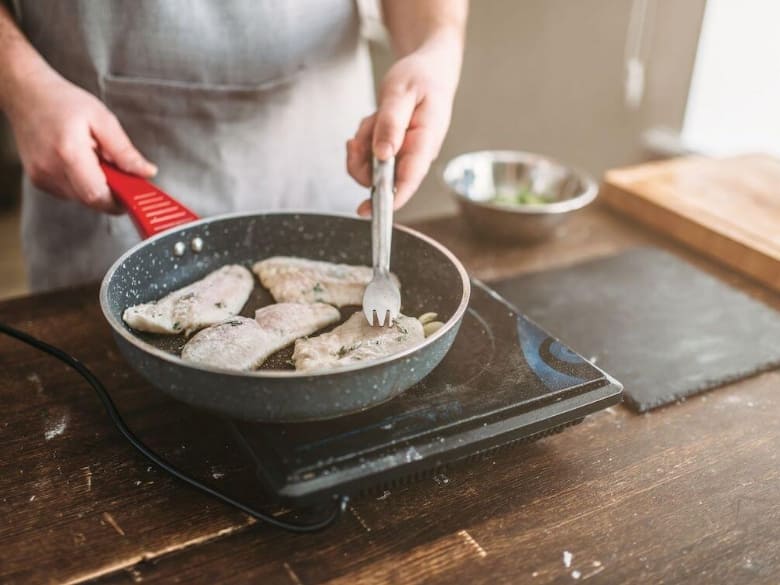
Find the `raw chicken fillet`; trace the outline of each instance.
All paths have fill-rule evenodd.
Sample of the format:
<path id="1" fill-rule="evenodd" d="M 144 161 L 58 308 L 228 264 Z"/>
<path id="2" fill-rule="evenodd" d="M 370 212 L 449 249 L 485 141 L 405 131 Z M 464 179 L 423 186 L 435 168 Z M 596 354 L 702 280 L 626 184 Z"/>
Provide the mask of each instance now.
<path id="1" fill-rule="evenodd" d="M 348 305 L 362 305 L 364 290 L 373 277 L 373 270 L 366 266 L 358 266 L 311 260 L 301 258 L 277 256 L 255 263 L 252 269 L 277 302 L 322 302 L 341 307 Z M 397 277 L 392 275 L 393 281 L 400 286 Z"/>
<path id="2" fill-rule="evenodd" d="M 297 339 L 311 334 L 338 321 L 340 317 L 339 310 L 327 304 L 317 303 L 312 304 L 280 303 L 264 307 L 256 311 L 254 319 L 235 317 L 201 331 L 194 336 L 183 348 L 181 357 L 187 361 L 218 368 L 248 371 L 259 367 L 269 356 L 291 344 Z"/>
<path id="3" fill-rule="evenodd" d="M 122 318 L 132 328 L 141 331 L 164 334 L 179 334 L 183 332 L 188 335 L 202 328 L 222 321 L 238 314 L 248 299 L 254 285 L 254 278 L 248 269 L 239 265 L 227 265 L 211 273 L 204 278 L 183 288 L 170 293 L 159 300 L 131 307 L 125 310 Z"/>
<path id="4" fill-rule="evenodd" d="M 372 327 L 361 311 L 355 313 L 343 324 L 329 332 L 313 338 L 301 339 L 296 342 L 293 357 L 296 370 L 306 372 L 326 370 L 345 366 L 358 362 L 364 362 L 377 359 L 397 353 L 416 345 L 424 340 L 423 326 L 417 319 L 400 315 L 392 327 Z"/>

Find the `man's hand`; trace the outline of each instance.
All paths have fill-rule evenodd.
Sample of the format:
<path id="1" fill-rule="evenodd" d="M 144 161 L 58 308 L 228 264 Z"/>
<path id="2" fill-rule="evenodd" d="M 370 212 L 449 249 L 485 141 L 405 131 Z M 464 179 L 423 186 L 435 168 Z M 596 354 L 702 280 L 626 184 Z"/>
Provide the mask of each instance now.
<path id="1" fill-rule="evenodd" d="M 396 155 L 396 209 L 405 204 L 416 191 L 429 169 L 431 162 L 437 157 L 450 122 L 455 87 L 438 82 L 437 75 L 447 55 L 438 55 L 434 52 L 421 51 L 403 58 L 393 65 L 382 82 L 377 112 L 362 121 L 354 138 L 347 142 L 347 165 L 350 175 L 367 188 L 372 184 L 372 152 L 382 161 Z M 370 214 L 370 202 L 366 201 L 360 206 L 358 213 L 366 215 Z"/>
<path id="2" fill-rule="evenodd" d="M 460 71 L 466 10 L 466 3 L 462 0 L 395 0 L 384 2 L 386 20 L 397 52 L 403 55 L 389 70 L 382 81 L 376 112 L 362 120 L 354 137 L 347 142 L 347 170 L 360 185 L 370 187 L 372 179 L 372 154 L 382 161 L 396 155 L 396 209 L 405 204 L 416 191 L 439 152 L 450 122 L 453 101 Z M 364 201 L 357 210 L 360 215 L 370 215 L 370 201 Z"/>
<path id="3" fill-rule="evenodd" d="M 109 213 L 121 213 L 122 209 L 112 197 L 99 163 L 99 156 L 111 162 L 127 172 L 149 178 L 156 173 L 156 167 L 144 158 L 132 144 L 114 115 L 96 97 L 65 80 L 50 69 L 34 80 L 28 80 L 14 95 L 7 110 L 23 166 L 34 185 L 55 196 L 78 201 L 92 208 Z"/>
<path id="4" fill-rule="evenodd" d="M 156 168 L 135 149 L 114 115 L 95 97 L 64 79 L 49 66 L 21 33 L 4 4 L 0 1 L 0 107 L 10 121 L 22 163 L 27 174 L 36 186 L 58 197 L 79 201 L 98 210 L 121 214 L 121 209 L 112 197 L 99 164 L 99 157 L 108 160 L 127 172 L 146 177 L 156 174 Z"/>

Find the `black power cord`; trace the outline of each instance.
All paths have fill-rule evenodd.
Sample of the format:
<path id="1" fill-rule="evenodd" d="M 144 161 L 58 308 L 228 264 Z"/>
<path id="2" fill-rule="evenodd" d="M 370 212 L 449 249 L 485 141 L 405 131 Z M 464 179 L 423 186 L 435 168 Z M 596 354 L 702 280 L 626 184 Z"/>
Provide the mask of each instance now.
<path id="1" fill-rule="evenodd" d="M 335 497 L 336 505 L 333 511 L 324 519 L 307 524 L 288 522 L 256 510 L 208 486 L 178 470 L 149 448 L 134 434 L 123 420 L 112 399 L 99 379 L 78 359 L 58 348 L 5 324 L 0 323 L 0 332 L 16 339 L 56 358 L 69 366 L 82 376 L 96 392 L 108 414 L 119 431 L 133 447 L 154 464 L 188 485 L 233 507 L 258 520 L 278 528 L 297 533 L 309 533 L 322 530 L 333 524 L 345 510 L 350 499 L 346 496 Z"/>

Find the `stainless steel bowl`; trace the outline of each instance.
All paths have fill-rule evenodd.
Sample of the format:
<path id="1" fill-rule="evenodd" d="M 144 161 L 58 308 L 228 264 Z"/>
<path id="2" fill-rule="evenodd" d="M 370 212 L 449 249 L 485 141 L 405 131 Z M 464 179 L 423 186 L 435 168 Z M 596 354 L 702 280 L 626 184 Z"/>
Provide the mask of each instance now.
<path id="1" fill-rule="evenodd" d="M 443 176 L 445 182 L 455 196 L 467 221 L 477 232 L 486 237 L 509 242 L 532 242 L 542 240 L 554 234 L 557 227 L 575 212 L 589 204 L 596 198 L 598 191 L 597 183 L 587 175 L 544 156 L 518 151 L 479 151 L 461 155 L 453 159 L 446 165 Z M 550 201 L 538 204 L 496 203 L 492 201 L 498 194 L 517 193 L 522 190 L 531 192 Z"/>

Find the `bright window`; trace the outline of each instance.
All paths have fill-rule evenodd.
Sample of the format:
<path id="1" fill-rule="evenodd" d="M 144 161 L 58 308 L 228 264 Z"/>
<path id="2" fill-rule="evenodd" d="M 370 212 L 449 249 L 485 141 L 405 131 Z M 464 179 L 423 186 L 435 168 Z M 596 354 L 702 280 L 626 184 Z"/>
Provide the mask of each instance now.
<path id="1" fill-rule="evenodd" d="M 780 33 L 780 2 L 776 0 L 708 0 L 706 8 L 682 134 L 682 140 L 684 145 L 702 153 L 720 155 L 762 151 L 780 156 Z"/>

